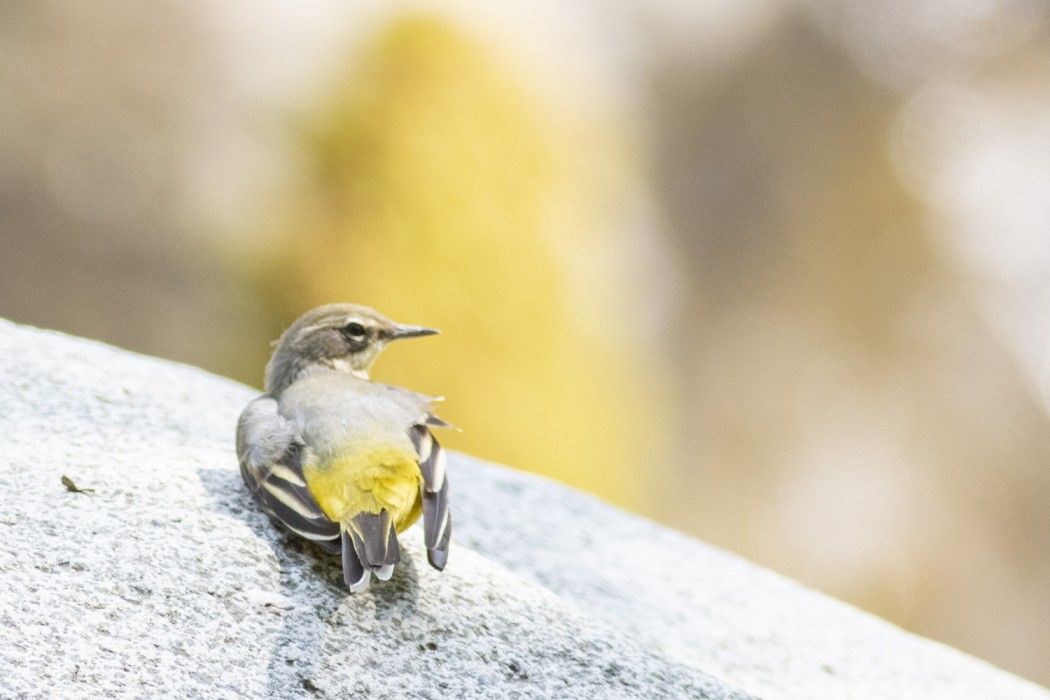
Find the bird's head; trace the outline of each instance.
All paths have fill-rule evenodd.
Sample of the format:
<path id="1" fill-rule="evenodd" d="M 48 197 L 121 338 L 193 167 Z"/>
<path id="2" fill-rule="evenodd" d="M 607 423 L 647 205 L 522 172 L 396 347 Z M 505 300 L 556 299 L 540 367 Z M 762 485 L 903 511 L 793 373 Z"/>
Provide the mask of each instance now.
<path id="1" fill-rule="evenodd" d="M 278 393 L 292 383 L 304 370 L 320 367 L 347 372 L 365 379 L 378 354 L 393 340 L 436 334 L 437 330 L 424 327 L 400 324 L 394 322 L 370 308 L 358 305 L 341 303 L 317 307 L 300 316 L 280 337 L 266 370 L 266 392 L 273 394 Z"/>

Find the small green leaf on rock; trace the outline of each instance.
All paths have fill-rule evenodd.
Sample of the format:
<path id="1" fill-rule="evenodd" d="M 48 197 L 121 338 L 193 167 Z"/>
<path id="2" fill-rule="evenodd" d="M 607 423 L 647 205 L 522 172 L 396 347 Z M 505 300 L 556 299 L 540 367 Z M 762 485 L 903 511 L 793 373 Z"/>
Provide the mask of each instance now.
<path id="1" fill-rule="evenodd" d="M 95 490 L 91 488 L 79 488 L 72 479 L 64 475 L 61 478 L 61 483 L 66 487 L 69 492 L 78 493 L 93 494 Z"/>

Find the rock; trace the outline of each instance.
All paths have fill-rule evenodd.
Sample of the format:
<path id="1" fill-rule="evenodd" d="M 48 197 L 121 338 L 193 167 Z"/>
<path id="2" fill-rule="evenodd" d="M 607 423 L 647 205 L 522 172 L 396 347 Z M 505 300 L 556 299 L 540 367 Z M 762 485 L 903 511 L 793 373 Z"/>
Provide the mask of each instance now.
<path id="1" fill-rule="evenodd" d="M 280 532 L 258 511 L 241 483 L 233 450 L 233 428 L 241 407 L 257 392 L 199 370 L 92 342 L 0 321 L 0 494 L 0 698 L 103 697 L 226 698 L 401 697 L 558 698 L 930 697 L 1050 698 L 1047 691 L 953 650 L 920 638 L 729 555 L 556 483 L 454 454 L 449 463 L 457 527 L 448 569 L 440 574 L 427 566 L 418 528 L 402 536 L 404 559 L 391 581 L 352 597 L 341 587 L 338 560 Z"/>

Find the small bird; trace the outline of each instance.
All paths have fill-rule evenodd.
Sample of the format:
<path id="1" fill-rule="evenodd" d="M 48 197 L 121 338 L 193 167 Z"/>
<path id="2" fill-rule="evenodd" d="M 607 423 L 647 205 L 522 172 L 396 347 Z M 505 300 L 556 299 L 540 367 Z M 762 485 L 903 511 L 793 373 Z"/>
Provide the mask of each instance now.
<path id="1" fill-rule="evenodd" d="M 402 388 L 371 381 L 368 373 L 377 356 L 391 341 L 439 333 L 431 328 L 398 324 L 367 307 L 342 303 L 317 307 L 300 316 L 281 336 L 266 368 L 265 393 L 246 405 L 237 425 L 237 453 L 243 480 L 263 509 L 274 520 L 333 554 L 341 553 L 344 581 L 352 593 L 367 589 L 372 575 L 388 581 L 401 554 L 397 535 L 422 517 L 429 564 L 440 571 L 446 566 L 451 530 L 445 453 L 431 433 L 430 427 L 452 427 L 431 413 L 434 399 Z"/>

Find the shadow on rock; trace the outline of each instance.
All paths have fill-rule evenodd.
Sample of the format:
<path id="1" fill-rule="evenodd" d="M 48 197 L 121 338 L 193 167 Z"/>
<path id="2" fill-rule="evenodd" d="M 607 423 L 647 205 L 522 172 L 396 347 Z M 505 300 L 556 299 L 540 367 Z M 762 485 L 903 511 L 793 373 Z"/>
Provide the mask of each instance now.
<path id="1" fill-rule="evenodd" d="M 374 582 L 366 592 L 351 595 L 343 582 L 340 558 L 287 530 L 260 510 L 234 469 L 204 468 L 198 470 L 199 480 L 211 499 L 210 506 L 216 512 L 244 522 L 269 546 L 277 563 L 280 599 L 288 602 L 289 608 L 281 613 L 282 625 L 274 636 L 268 668 L 268 694 L 281 697 L 312 692 L 312 680 L 330 628 L 360 625 L 365 616 L 378 620 L 386 620 L 399 616 L 410 616 L 416 611 L 418 595 L 418 571 L 413 556 L 404 556 L 388 582 Z"/>

